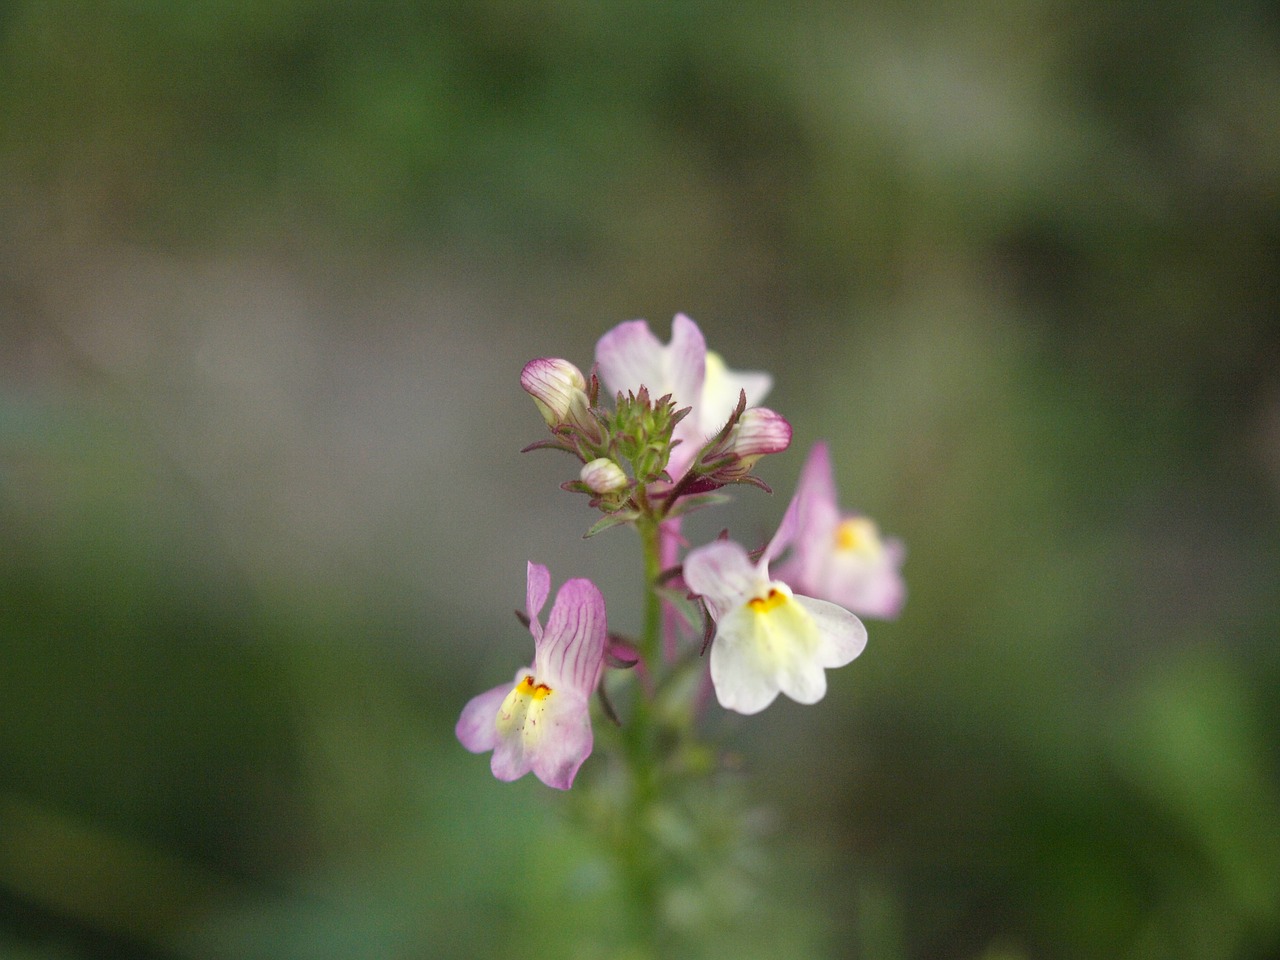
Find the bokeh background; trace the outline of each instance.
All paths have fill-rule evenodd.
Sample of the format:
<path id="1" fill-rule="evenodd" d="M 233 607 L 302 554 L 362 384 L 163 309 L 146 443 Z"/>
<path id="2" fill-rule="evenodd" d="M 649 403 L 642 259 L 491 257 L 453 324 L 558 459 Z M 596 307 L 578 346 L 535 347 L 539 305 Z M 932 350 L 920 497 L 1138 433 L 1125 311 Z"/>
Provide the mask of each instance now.
<path id="1" fill-rule="evenodd" d="M 518 454 L 544 427 L 516 381 L 526 358 L 556 354 L 588 366 L 597 336 L 620 320 L 647 317 L 665 339 L 673 312 L 689 312 L 732 366 L 773 371 L 771 404 L 794 422 L 796 446 L 761 469 L 778 494 L 747 490 L 695 530 L 761 540 L 777 521 L 810 442 L 830 438 L 845 501 L 908 542 L 910 601 L 814 709 L 781 702 L 757 718 L 715 719 L 762 824 L 750 936 L 709 932 L 693 956 L 906 958 L 1280 958 L 1280 13 L 1265 0 L 951 2 L 726 0 L 366 0 L 7 0 L 0 21 L 0 956 L 23 959 L 609 957 L 615 907 L 597 855 L 565 825 L 560 798 L 533 781 L 501 786 L 451 735 L 459 708 L 526 660 L 529 638 L 514 620 L 528 558 L 602 584 L 616 630 L 639 625 L 638 557 L 626 530 L 585 541 L 586 503 L 557 489 L 572 465 L 552 453 Z"/>

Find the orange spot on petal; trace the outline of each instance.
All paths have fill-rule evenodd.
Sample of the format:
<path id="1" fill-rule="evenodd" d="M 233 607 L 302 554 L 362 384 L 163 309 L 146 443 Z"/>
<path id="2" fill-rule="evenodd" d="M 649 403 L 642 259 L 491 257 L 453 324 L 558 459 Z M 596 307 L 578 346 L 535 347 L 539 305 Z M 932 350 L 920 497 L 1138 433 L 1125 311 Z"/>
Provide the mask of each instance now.
<path id="1" fill-rule="evenodd" d="M 775 588 L 771 588 L 767 596 L 753 598 L 748 601 L 748 606 L 757 613 L 766 613 L 785 603 L 787 598 L 785 594 Z"/>

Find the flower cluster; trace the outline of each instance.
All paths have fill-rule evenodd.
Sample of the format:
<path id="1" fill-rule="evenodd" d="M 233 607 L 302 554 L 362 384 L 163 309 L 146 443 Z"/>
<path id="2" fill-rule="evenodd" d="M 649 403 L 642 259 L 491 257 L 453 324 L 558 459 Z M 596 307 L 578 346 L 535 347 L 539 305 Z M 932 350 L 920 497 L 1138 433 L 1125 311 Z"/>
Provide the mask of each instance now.
<path id="1" fill-rule="evenodd" d="M 815 444 L 778 530 L 758 555 L 728 538 L 695 547 L 679 562 L 681 515 L 723 499 L 719 488 L 744 483 L 769 489 L 752 471 L 761 458 L 788 449 L 793 429 L 780 414 L 758 405 L 773 384 L 768 373 L 731 371 L 688 316 L 675 316 L 670 344 L 661 343 L 644 320 L 622 323 L 600 338 L 590 374 L 563 358 L 538 358 L 526 364 L 519 380 L 549 427 L 550 437 L 526 447 L 563 450 L 580 460 L 582 468 L 562 488 L 587 495 L 602 515 L 587 534 L 626 524 L 637 529 L 645 549 L 651 610 L 671 601 L 674 588 L 704 612 L 711 684 L 722 708 L 753 715 L 770 705 L 780 692 L 803 705 L 818 702 L 827 692 L 825 670 L 846 665 L 863 651 L 868 635 L 860 617 L 895 618 L 904 603 L 903 544 L 882 537 L 870 518 L 841 512 L 826 444 Z M 492 751 L 492 773 L 506 781 L 531 771 L 548 786 L 568 789 L 593 746 L 589 698 L 599 691 L 604 667 L 639 668 L 653 697 L 680 660 L 675 636 L 657 637 L 664 625 L 671 634 L 679 616 L 652 618 L 637 642 L 607 633 L 604 598 L 590 580 L 574 579 L 561 586 L 544 631 L 538 617 L 551 588 L 546 567 L 528 564 L 527 617 L 535 643 L 534 663 L 506 683 L 470 700 L 455 729 L 461 743 L 474 752 Z M 640 694 L 631 720 L 640 722 L 648 706 Z M 698 662 L 694 643 L 681 663 Z M 617 719 L 606 698 L 605 712 Z"/>
<path id="2" fill-rule="evenodd" d="M 791 425 L 776 412 L 755 406 L 769 390 L 772 380 L 766 373 L 730 371 L 718 355 L 708 351 L 700 329 L 687 316 L 676 315 L 670 344 L 662 344 L 644 321 L 627 321 L 605 334 L 596 345 L 597 366 L 588 377 L 567 359 L 538 358 L 529 362 L 521 373 L 521 386 L 532 396 L 553 435 L 526 448 L 553 448 L 575 454 L 583 465 L 577 479 L 565 482 L 565 489 L 586 494 L 605 515 L 591 532 L 651 515 L 661 520 L 709 502 L 697 497 L 729 484 L 745 483 L 764 486 L 751 470 L 760 457 L 785 450 L 791 442 Z M 601 402 L 601 379 L 613 394 Z"/>

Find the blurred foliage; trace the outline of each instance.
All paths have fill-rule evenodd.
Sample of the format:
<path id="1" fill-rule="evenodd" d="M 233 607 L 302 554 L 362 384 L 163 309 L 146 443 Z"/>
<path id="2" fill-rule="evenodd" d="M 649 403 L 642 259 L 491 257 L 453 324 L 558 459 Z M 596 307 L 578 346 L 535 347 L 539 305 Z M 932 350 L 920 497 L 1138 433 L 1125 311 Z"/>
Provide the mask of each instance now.
<path id="1" fill-rule="evenodd" d="M 522 654 L 493 613 L 397 593 L 406 554 L 429 547 L 441 581 L 498 561 L 449 538 L 474 512 L 418 485 L 494 463 L 492 425 L 527 413 L 518 394 L 410 461 L 367 439 L 358 487 L 399 466 L 434 527 L 419 540 L 392 520 L 376 531 L 391 542 L 311 567 L 308 540 L 255 554 L 239 542 L 257 515 L 234 492 L 287 474 L 263 432 L 260 460 L 193 472 L 190 451 L 228 410 L 180 388 L 197 365 L 156 372 L 96 342 L 68 318 L 82 298 L 123 296 L 103 281 L 118 248 L 158 250 L 167 269 L 195 276 L 181 301 L 158 269 L 115 281 L 167 320 L 152 357 L 200 355 L 201 255 L 228 248 L 313 264 L 295 272 L 333 298 L 381 290 L 397 256 L 499 293 L 487 321 L 461 317 L 425 332 L 452 365 L 511 333 L 498 317 L 558 318 L 581 345 L 620 319 L 688 310 L 733 363 L 776 372 L 775 405 L 796 423 L 797 447 L 830 436 L 845 496 L 908 542 L 911 599 L 900 623 L 872 625 L 872 645 L 817 710 L 780 704 L 757 722 L 717 718 L 756 793 L 781 819 L 748 871 L 763 891 L 717 888 L 756 922 L 690 939 L 689 956 L 1270 958 L 1280 954 L 1280 315 L 1280 16 L 1269 2 L 984 4 L 704 2 L 191 0 L 11 0 L 0 8 L 0 618 L 0 954 L 21 958 L 362 957 L 614 956 L 619 891 L 538 784 L 497 785 L 450 737 L 458 706 Z M 324 335 L 342 344 L 379 333 L 375 313 L 409 307 L 388 293 L 385 303 L 347 305 Z M 476 489 L 537 516 L 555 493 L 493 485 Z M 251 419 L 290 405 L 285 381 L 245 399 Z M 442 389 L 438 417 L 464 423 L 468 405 Z M 405 406 L 393 383 L 370 402 L 389 417 Z M 472 519 L 485 544 L 509 537 L 501 521 Z M 287 357 L 314 345 L 302 336 L 267 343 Z"/>

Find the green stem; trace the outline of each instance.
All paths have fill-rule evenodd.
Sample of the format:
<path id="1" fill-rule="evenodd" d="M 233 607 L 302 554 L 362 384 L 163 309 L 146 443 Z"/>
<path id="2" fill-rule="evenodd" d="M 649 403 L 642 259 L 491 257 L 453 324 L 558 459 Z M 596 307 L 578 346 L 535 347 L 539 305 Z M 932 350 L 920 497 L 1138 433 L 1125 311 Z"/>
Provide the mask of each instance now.
<path id="1" fill-rule="evenodd" d="M 655 679 L 661 664 L 661 644 L 662 610 L 658 582 L 661 571 L 660 540 L 660 524 L 655 521 L 646 521 L 639 527 L 644 555 L 645 599 L 644 626 L 641 642 L 641 652 L 646 666 Z"/>
<path id="2" fill-rule="evenodd" d="M 643 631 L 638 645 L 647 682 L 638 683 L 625 737 L 626 757 L 630 767 L 631 795 L 625 822 L 621 826 L 624 839 L 623 858 L 628 877 L 629 894 L 635 913 L 637 938 L 654 957 L 658 956 L 660 925 L 658 914 L 658 866 L 654 858 L 654 845 L 648 836 L 652 808 L 659 795 L 658 746 L 650 691 L 656 688 L 664 666 L 661 649 L 662 606 L 657 584 L 661 569 L 659 524 L 647 518 L 636 523 L 643 550 L 645 594 Z"/>

